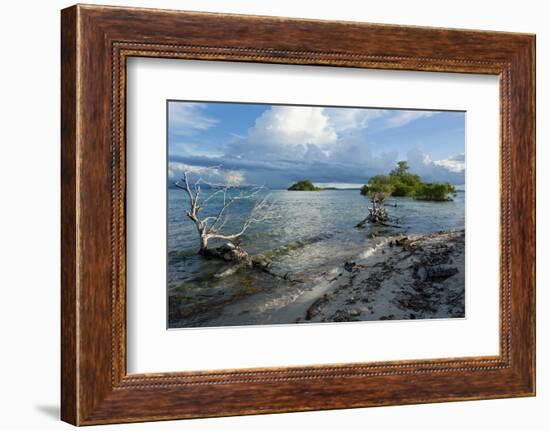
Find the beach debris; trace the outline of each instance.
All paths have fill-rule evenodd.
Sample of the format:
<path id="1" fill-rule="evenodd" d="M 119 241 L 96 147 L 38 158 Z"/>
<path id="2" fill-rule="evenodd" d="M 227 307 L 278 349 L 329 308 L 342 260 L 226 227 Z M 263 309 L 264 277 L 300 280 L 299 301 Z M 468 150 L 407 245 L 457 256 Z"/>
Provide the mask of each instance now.
<path id="1" fill-rule="evenodd" d="M 404 246 L 408 244 L 409 240 L 410 239 L 406 236 L 405 236 L 401 238 L 397 238 L 395 241 L 395 245 L 398 246 Z"/>
<path id="2" fill-rule="evenodd" d="M 272 262 L 267 262 L 263 259 L 251 258 L 251 264 L 252 268 L 256 269 L 264 273 L 276 278 L 294 283 L 304 283 L 305 280 L 294 278 L 291 275 L 289 271 L 284 274 L 279 274 L 271 269 Z"/>
<path id="3" fill-rule="evenodd" d="M 428 270 L 423 266 L 421 266 L 416 269 L 416 277 L 422 281 L 425 281 L 428 277 Z"/>
<path id="4" fill-rule="evenodd" d="M 431 281 L 442 281 L 458 273 L 458 269 L 455 267 L 450 267 L 439 266 L 435 267 L 427 269 L 427 279 Z"/>
<path id="5" fill-rule="evenodd" d="M 310 320 L 318 314 L 321 310 L 321 308 L 329 302 L 328 294 L 324 294 L 324 295 L 313 302 L 308 309 L 306 313 L 305 320 L 309 321 Z"/>
<path id="6" fill-rule="evenodd" d="M 356 298 L 352 296 L 353 297 L 351 297 L 345 301 L 345 304 L 348 305 L 354 304 L 358 301 L 357 300 Z"/>
<path id="7" fill-rule="evenodd" d="M 211 258 L 220 259 L 229 262 L 235 262 L 241 265 L 252 267 L 252 260 L 248 253 L 244 250 L 238 246 L 232 243 L 227 243 L 215 248 L 209 248 L 205 250 L 203 256 L 207 258 Z"/>
<path id="8" fill-rule="evenodd" d="M 349 272 L 353 272 L 355 268 L 356 270 L 357 265 L 355 262 L 351 262 L 347 261 L 344 264 L 344 269 Z"/>
<path id="9" fill-rule="evenodd" d="M 440 232 L 436 234 L 444 237 L 435 242 L 424 242 L 422 247 L 417 247 L 416 252 L 421 252 L 421 260 L 412 264 L 411 268 L 414 281 L 409 288 L 403 289 L 394 299 L 395 304 L 404 311 L 412 311 L 416 318 L 443 312 L 450 317 L 464 317 L 464 289 L 448 288 L 455 285 L 442 283 L 460 272 L 458 268 L 449 264 L 455 261 L 451 258 L 458 250 L 463 250 L 464 240 L 463 232 L 460 232 L 458 238 L 454 232 L 451 237 L 447 232 Z"/>
<path id="10" fill-rule="evenodd" d="M 339 309 L 334 313 L 328 321 L 337 322 L 343 322 L 358 321 L 361 320 L 356 318 L 362 313 L 358 310 L 354 309 Z"/>

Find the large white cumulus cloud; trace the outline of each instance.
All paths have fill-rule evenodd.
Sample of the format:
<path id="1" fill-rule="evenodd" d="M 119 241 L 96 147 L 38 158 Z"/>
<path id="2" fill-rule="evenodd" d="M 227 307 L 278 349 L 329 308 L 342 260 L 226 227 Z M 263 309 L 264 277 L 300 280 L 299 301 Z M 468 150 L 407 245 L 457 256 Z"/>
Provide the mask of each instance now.
<path id="1" fill-rule="evenodd" d="M 360 131 L 367 126 L 371 120 L 382 117 L 386 111 L 382 110 L 330 108 L 316 107 L 274 106 L 262 114 L 256 121 L 253 127 L 248 130 L 247 136 L 240 139 L 235 139 L 227 151 L 227 155 L 250 159 L 263 160 L 283 159 L 319 161 L 319 160 L 371 165 L 375 160 L 372 156 L 370 148 L 366 140 Z"/>

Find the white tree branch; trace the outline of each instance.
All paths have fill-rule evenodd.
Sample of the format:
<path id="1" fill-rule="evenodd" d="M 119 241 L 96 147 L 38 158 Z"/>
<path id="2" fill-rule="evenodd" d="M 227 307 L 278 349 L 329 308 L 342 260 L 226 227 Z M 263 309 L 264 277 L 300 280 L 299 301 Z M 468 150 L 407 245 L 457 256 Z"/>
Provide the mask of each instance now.
<path id="1" fill-rule="evenodd" d="M 238 190 L 234 177 L 240 178 L 238 174 L 229 177 L 226 183 L 216 183 L 207 181 L 200 175 L 190 187 L 189 171 L 183 173 L 182 184 L 178 182 L 174 183 L 177 188 L 182 189 L 187 193 L 189 203 L 188 218 L 194 222 L 201 241 L 201 250 L 206 249 L 209 239 L 219 239 L 229 241 L 234 241 L 243 235 L 252 224 L 273 218 L 272 206 L 268 205 L 268 195 L 256 201 L 252 209 L 242 224 L 240 230 L 231 234 L 224 234 L 222 231 L 229 219 L 227 209 L 237 201 L 256 200 L 265 188 L 264 186 L 256 186 Z M 221 197 L 221 202 L 215 216 L 211 215 L 201 219 L 198 214 L 208 203 L 215 204 L 215 197 Z M 216 190 L 200 202 L 202 184 Z M 200 173 L 208 170 L 217 172 L 222 166 L 215 166 L 210 168 L 200 168 L 194 171 Z M 232 190 L 236 191 L 235 195 L 230 195 Z"/>

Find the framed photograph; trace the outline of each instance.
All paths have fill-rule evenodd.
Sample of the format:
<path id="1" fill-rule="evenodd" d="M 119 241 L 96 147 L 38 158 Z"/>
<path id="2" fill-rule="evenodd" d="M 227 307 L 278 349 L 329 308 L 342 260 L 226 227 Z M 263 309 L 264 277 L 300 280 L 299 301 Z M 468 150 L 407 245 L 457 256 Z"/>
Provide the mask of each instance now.
<path id="1" fill-rule="evenodd" d="M 528 396 L 535 395 L 535 35 L 81 5 L 62 10 L 62 185 L 62 420 L 82 425 Z"/>
<path id="2" fill-rule="evenodd" d="M 186 101 L 168 100 L 167 226 L 168 328 L 176 328 L 421 319 L 434 318 L 465 318 L 465 112 Z"/>

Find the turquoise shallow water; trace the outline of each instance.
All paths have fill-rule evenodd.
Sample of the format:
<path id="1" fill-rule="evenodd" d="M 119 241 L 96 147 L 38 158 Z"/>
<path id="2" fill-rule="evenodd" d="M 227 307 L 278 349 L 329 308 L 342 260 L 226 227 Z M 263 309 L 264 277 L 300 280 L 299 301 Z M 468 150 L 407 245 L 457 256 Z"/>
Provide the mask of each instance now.
<path id="1" fill-rule="evenodd" d="M 368 200 L 360 195 L 358 190 L 329 190 L 318 192 L 304 192 L 275 190 L 266 192 L 273 203 L 271 210 L 275 218 L 251 226 L 242 238 L 241 246 L 252 255 L 264 255 L 273 261 L 273 268 L 282 273 L 303 273 L 314 272 L 375 245 L 381 236 L 402 233 L 416 234 L 447 230 L 463 229 L 465 224 L 465 211 L 464 192 L 459 192 L 453 202 L 434 202 L 418 201 L 411 198 L 391 198 L 388 202 L 388 211 L 398 222 L 402 229 L 368 227 L 364 229 L 356 229 L 356 224 L 364 218 L 367 212 Z M 210 276 L 224 268 L 223 263 L 204 259 L 196 254 L 199 244 L 195 227 L 185 215 L 187 196 L 183 190 L 170 189 L 168 193 L 168 287 L 170 294 L 187 295 L 190 302 L 196 297 L 207 297 L 223 288 L 224 294 L 245 289 L 258 289 L 258 280 L 253 276 L 241 272 L 221 280 Z M 226 233 L 237 231 L 251 208 L 251 202 L 239 201 L 230 208 L 229 216 L 232 221 L 226 225 Z M 281 288 L 281 281 L 262 280 L 263 289 Z M 204 210 L 204 215 L 214 214 L 218 203 L 213 198 L 211 207 Z M 204 198 L 211 192 L 204 190 Z"/>

